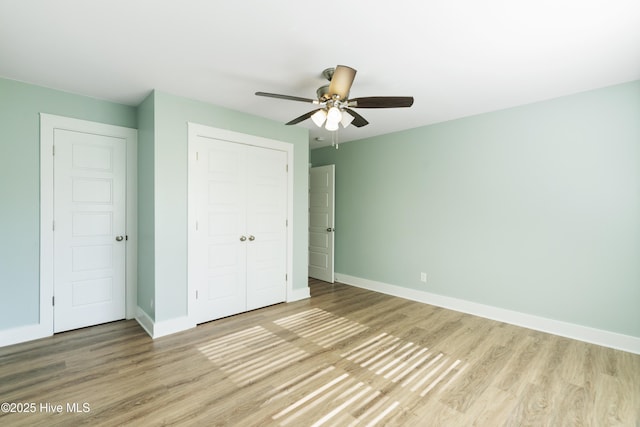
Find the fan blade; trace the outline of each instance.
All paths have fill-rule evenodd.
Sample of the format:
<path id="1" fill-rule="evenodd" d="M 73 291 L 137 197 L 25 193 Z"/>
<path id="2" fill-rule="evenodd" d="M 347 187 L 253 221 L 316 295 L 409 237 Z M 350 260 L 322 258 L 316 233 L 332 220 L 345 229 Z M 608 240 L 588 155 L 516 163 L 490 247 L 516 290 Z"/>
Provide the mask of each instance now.
<path id="1" fill-rule="evenodd" d="M 356 70 L 347 66 L 339 65 L 336 68 L 332 77 L 329 88 L 329 96 L 338 95 L 340 100 L 347 99 L 350 89 L 355 77 Z"/>
<path id="2" fill-rule="evenodd" d="M 359 114 L 353 110 L 348 108 L 344 108 L 347 112 L 353 116 L 354 116 L 354 120 L 350 123 L 353 125 L 357 127 L 361 127 L 365 126 L 370 123 L 363 117 Z"/>
<path id="3" fill-rule="evenodd" d="M 300 97 L 285 95 L 271 93 L 261 92 L 256 92 L 255 95 L 260 96 L 276 98 L 280 99 L 297 101 L 309 103 L 317 103 L 317 100 L 308 98 L 304 98 Z"/>
<path id="4" fill-rule="evenodd" d="M 392 97 L 381 96 L 377 97 L 370 97 L 356 98 L 349 100 L 348 105 L 355 108 L 388 108 L 409 107 L 413 105 L 414 99 L 413 97 Z"/>
<path id="5" fill-rule="evenodd" d="M 300 116 L 286 123 L 286 125 L 294 125 L 308 119 L 315 113 L 321 109 L 317 109 L 312 111 L 311 111 Z"/>

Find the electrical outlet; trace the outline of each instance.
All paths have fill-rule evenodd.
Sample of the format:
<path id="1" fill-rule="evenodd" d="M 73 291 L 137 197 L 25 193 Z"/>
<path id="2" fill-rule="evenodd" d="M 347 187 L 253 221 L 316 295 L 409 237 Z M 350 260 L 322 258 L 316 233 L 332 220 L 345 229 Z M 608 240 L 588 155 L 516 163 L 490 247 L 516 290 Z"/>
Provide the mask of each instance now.
<path id="1" fill-rule="evenodd" d="M 421 272 L 420 278 L 421 282 L 427 283 L 425 282 L 427 282 L 427 276 L 426 272 Z"/>

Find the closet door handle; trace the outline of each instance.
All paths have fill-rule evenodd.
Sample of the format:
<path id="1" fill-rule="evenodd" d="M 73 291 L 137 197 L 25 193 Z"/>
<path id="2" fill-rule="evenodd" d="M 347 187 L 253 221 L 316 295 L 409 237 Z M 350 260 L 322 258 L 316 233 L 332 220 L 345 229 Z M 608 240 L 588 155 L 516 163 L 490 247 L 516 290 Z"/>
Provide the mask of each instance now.
<path id="1" fill-rule="evenodd" d="M 240 241 L 243 242 L 247 240 L 246 235 L 245 237 L 244 235 L 240 237 Z"/>
<path id="2" fill-rule="evenodd" d="M 250 240 L 248 241 L 253 241 L 255 240 L 255 236 L 251 235 L 250 235 L 248 239 Z"/>

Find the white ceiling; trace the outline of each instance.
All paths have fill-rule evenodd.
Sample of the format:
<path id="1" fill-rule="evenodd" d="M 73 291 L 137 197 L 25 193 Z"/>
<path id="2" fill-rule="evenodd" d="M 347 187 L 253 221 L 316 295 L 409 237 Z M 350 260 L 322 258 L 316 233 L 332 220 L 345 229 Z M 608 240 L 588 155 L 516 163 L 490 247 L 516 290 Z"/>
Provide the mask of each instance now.
<path id="1" fill-rule="evenodd" d="M 227 1 L 195 0 L 0 0 L 0 76 L 135 106 L 154 89 L 285 122 L 315 108 L 309 104 L 254 96 L 254 92 L 261 91 L 313 98 L 318 87 L 326 83 L 320 72 L 339 63 L 358 69 L 350 97 L 375 96 L 415 96 L 413 108 L 357 111 L 371 122 L 367 127 L 341 130 L 339 138 L 343 142 L 528 103 L 628 81 L 640 79 L 640 2 L 636 0 L 411 0 L 402 1 L 326 0 L 321 2 L 245 0 Z M 313 139 L 321 136 L 330 142 L 330 132 L 316 128 L 309 119 L 298 125 L 310 128 L 311 149 L 322 145 Z"/>

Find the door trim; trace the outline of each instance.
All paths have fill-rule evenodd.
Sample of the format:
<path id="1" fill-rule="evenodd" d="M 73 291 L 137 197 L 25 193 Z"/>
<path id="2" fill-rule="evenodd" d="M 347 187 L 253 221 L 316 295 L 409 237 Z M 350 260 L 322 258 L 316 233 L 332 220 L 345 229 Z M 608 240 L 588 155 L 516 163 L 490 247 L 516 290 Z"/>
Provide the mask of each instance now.
<path id="1" fill-rule="evenodd" d="M 188 121 L 188 176 L 187 209 L 188 221 L 187 254 L 192 249 L 189 243 L 192 239 L 191 235 L 194 229 L 196 220 L 194 210 L 190 205 L 192 201 L 189 196 L 192 191 L 191 187 L 193 180 L 192 174 L 193 169 L 192 164 L 195 160 L 195 141 L 198 136 L 248 145 L 283 151 L 287 153 L 287 215 L 288 221 L 287 232 L 287 239 L 286 272 L 287 276 L 286 287 L 286 302 L 293 301 L 298 299 L 292 287 L 293 283 L 293 206 L 294 148 L 293 144 L 267 138 L 194 123 Z M 194 284 L 188 279 L 192 268 L 189 256 L 187 255 L 188 316 L 196 325 L 196 301 Z"/>
<path id="2" fill-rule="evenodd" d="M 54 274 L 53 270 L 54 242 L 53 222 L 54 218 L 54 152 L 54 129 L 63 129 L 119 137 L 126 140 L 126 233 L 128 237 L 126 249 L 125 283 L 126 289 L 126 319 L 135 318 L 137 303 L 137 130 L 130 128 L 41 113 L 40 118 L 40 311 L 37 337 L 27 337 L 27 340 L 53 335 L 54 325 L 54 314 L 52 302 L 54 291 Z"/>

